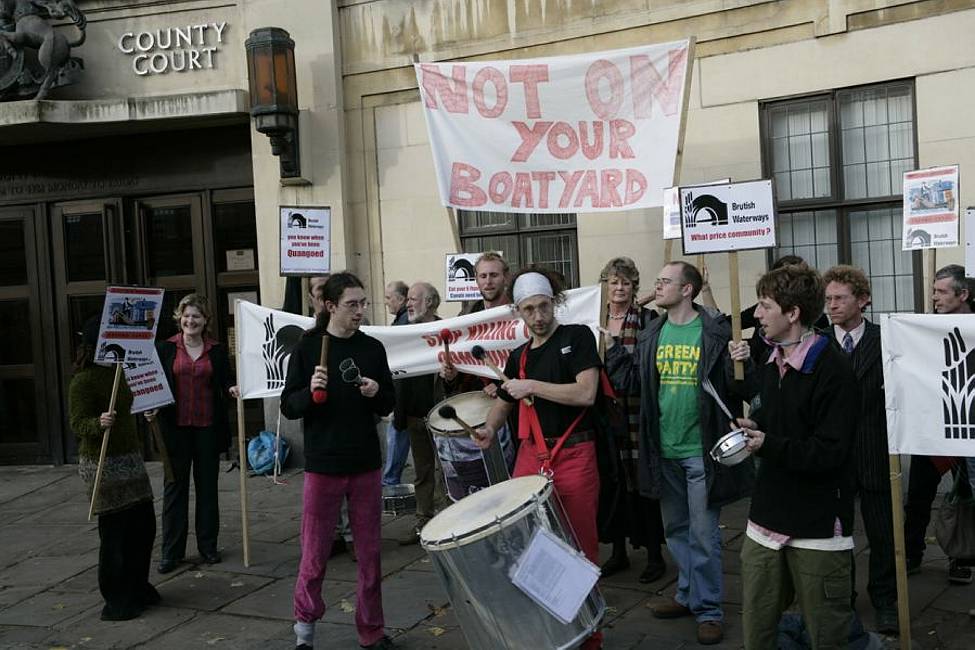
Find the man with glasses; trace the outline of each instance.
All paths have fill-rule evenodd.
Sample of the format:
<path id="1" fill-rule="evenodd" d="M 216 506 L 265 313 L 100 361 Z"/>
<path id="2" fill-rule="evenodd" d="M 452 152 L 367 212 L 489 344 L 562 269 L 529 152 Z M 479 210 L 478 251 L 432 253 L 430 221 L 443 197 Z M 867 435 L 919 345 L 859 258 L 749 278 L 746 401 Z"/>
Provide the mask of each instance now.
<path id="1" fill-rule="evenodd" d="M 740 411 L 740 402 L 729 399 L 726 371 L 731 364 L 726 345 L 732 336 L 730 324 L 724 315 L 694 303 L 704 281 L 697 267 L 682 261 L 665 264 L 655 282 L 655 305 L 666 313 L 650 322 L 632 357 L 620 357 L 616 363 L 633 364 L 631 375 L 641 386 L 640 490 L 644 497 L 660 499 L 668 549 L 679 570 L 677 591 L 673 599 L 653 608 L 654 617 L 665 619 L 694 616 L 698 624 L 697 637 L 700 644 L 717 644 L 723 637 L 721 538 L 718 526 L 721 506 L 744 496 L 747 482 L 735 476 L 751 469 L 748 461 L 730 469 L 713 461 L 708 453 L 717 440 L 730 431 L 729 421 L 717 401 L 702 389 L 702 380 L 709 380 L 713 389 L 732 410 Z"/>
<path id="2" fill-rule="evenodd" d="M 434 516 L 436 503 L 442 501 L 443 487 L 437 477 L 434 447 L 431 435 L 426 427 L 424 419 L 435 404 L 443 399 L 443 388 L 442 383 L 436 373 L 395 380 L 396 396 L 393 425 L 398 431 L 408 431 L 413 457 L 415 472 L 414 486 L 417 506 L 415 526 L 397 540 L 402 545 L 411 545 L 419 542 L 419 531 Z M 410 324 L 441 320 L 437 313 L 440 302 L 438 290 L 428 282 L 416 282 L 409 288 L 406 305 Z"/>

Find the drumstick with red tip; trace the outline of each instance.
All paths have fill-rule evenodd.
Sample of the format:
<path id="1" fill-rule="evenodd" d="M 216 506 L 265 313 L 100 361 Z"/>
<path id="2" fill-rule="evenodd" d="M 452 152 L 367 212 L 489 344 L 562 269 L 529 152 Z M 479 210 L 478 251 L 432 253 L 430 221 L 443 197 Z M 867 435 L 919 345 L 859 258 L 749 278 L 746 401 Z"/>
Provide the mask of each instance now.
<path id="1" fill-rule="evenodd" d="M 447 367 L 453 367 L 450 357 L 449 346 L 449 342 L 452 334 L 448 328 L 440 329 L 440 337 L 443 345 L 444 353 L 444 362 Z"/>
<path id="2" fill-rule="evenodd" d="M 479 361 L 483 363 L 496 374 L 499 380 L 503 382 L 509 381 L 509 379 L 497 365 L 488 357 L 487 353 L 481 345 L 474 345 L 471 350 L 471 354 Z M 529 396 L 524 398 L 525 403 L 530 406 L 533 404 L 533 398 Z"/>
<path id="3" fill-rule="evenodd" d="M 438 410 L 438 415 L 443 418 L 448 420 L 452 420 L 459 424 L 464 431 L 476 442 L 477 438 L 474 428 L 465 421 L 459 417 L 454 407 L 449 405 L 443 405 Z"/>
<path id="4" fill-rule="evenodd" d="M 320 355 L 320 366 L 327 368 L 328 351 L 329 343 L 329 337 L 327 333 L 323 333 Z M 325 403 L 327 399 L 327 391 L 324 389 L 317 389 L 313 391 L 312 398 L 314 403 L 319 404 Z"/>

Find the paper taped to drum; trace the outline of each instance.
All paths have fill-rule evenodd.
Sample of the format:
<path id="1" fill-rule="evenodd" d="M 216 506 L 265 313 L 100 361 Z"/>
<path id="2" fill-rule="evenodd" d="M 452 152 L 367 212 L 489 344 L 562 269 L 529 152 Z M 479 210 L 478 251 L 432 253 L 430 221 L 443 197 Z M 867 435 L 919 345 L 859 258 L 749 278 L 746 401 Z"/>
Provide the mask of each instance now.
<path id="1" fill-rule="evenodd" d="M 517 562 L 511 576 L 512 583 L 540 606 L 565 625 L 571 623 L 578 613 L 584 601 L 595 585 L 600 575 L 600 569 L 581 554 L 545 528 L 537 528 L 533 534 L 528 547 Z"/>

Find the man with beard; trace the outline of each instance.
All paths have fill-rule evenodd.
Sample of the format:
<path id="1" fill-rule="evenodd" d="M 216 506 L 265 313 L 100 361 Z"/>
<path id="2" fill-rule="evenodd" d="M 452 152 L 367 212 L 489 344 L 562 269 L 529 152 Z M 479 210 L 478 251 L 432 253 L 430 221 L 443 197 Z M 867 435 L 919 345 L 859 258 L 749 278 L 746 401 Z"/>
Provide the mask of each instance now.
<path id="1" fill-rule="evenodd" d="M 415 472 L 414 486 L 417 504 L 415 526 L 398 539 L 400 545 L 411 545 L 419 542 L 419 531 L 434 516 L 436 503 L 444 491 L 437 478 L 435 456 L 432 439 L 424 419 L 435 404 L 443 399 L 443 387 L 436 373 L 395 380 L 396 394 L 393 425 L 399 431 L 408 431 L 413 457 Z M 406 305 L 410 324 L 431 322 L 440 319 L 437 312 L 440 302 L 439 292 L 428 282 L 416 282 L 409 288 Z"/>
<path id="2" fill-rule="evenodd" d="M 483 299 L 474 302 L 464 309 L 462 313 L 467 314 L 481 311 L 503 305 L 510 304 L 510 299 L 507 292 L 507 284 L 510 278 L 510 272 L 508 264 L 497 252 L 489 251 L 482 254 L 478 259 L 474 267 L 476 283 Z"/>
<path id="3" fill-rule="evenodd" d="M 584 325 L 560 325 L 555 317 L 555 307 L 564 300 L 561 281 L 550 271 L 529 267 L 513 277 L 511 294 L 517 313 L 528 327 L 531 339 L 511 353 L 505 367 L 506 382 L 483 427 L 476 429 L 478 447 L 487 450 L 517 404 L 520 444 L 515 463 L 514 477 L 536 475 L 546 467 L 552 469 L 554 486 L 583 552 L 590 561 L 598 565 L 598 538 L 596 521 L 600 483 L 597 464 L 594 420 L 590 412 L 597 393 L 600 362 L 593 333 Z M 601 647 L 602 635 L 598 631 L 581 646 L 585 649 Z M 533 397 L 533 406 L 525 403 L 526 397 Z"/>

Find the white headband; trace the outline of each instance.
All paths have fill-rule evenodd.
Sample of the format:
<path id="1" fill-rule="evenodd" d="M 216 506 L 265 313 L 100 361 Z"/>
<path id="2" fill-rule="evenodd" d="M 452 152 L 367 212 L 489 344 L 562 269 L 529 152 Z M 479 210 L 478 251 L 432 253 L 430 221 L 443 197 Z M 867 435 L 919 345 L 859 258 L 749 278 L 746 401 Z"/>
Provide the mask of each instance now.
<path id="1" fill-rule="evenodd" d="M 539 295 L 554 298 L 553 290 L 549 281 L 544 275 L 536 272 L 528 272 L 518 277 L 514 285 L 513 292 L 513 300 L 516 305 L 520 304 L 523 300 L 530 297 Z"/>

